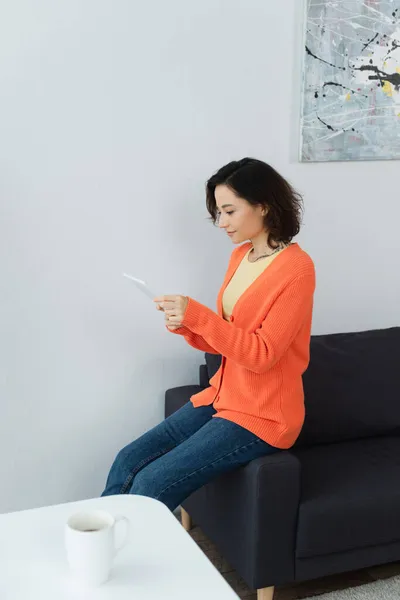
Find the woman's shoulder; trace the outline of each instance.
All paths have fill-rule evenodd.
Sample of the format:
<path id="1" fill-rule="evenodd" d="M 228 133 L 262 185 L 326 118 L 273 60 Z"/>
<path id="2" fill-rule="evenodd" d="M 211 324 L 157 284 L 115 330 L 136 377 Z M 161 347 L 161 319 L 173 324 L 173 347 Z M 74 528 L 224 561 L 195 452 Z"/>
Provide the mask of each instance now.
<path id="1" fill-rule="evenodd" d="M 298 243 L 293 243 L 287 248 L 286 261 L 282 261 L 282 266 L 290 279 L 304 276 L 305 277 L 311 277 L 315 278 L 315 267 L 314 262 L 310 255 L 306 251 L 302 249 Z"/>
<path id="2" fill-rule="evenodd" d="M 310 255 L 297 243 L 293 243 L 292 245 L 294 249 L 294 261 L 302 265 L 306 268 L 312 268 L 314 271 L 315 267 L 314 262 Z"/>

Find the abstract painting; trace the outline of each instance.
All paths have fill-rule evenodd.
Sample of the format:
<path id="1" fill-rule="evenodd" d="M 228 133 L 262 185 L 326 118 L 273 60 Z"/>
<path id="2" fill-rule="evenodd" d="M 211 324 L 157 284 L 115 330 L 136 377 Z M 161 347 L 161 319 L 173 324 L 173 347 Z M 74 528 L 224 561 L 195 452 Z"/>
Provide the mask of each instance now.
<path id="1" fill-rule="evenodd" d="M 400 0 L 306 0 L 306 10 L 305 55 L 304 60 L 300 159 L 304 161 L 373 160 L 400 158 Z"/>

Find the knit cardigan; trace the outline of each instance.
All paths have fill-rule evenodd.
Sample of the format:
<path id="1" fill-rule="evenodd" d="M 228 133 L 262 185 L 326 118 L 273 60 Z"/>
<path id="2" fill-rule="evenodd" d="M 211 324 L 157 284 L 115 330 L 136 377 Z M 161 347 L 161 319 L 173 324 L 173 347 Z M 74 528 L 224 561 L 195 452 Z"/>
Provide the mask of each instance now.
<path id="1" fill-rule="evenodd" d="M 248 250 L 251 243 L 246 243 L 233 250 L 224 281 L 217 297 L 217 314 L 189 296 L 182 324 L 174 333 L 182 335 L 191 346 L 205 352 L 223 355 L 220 368 L 210 380 L 210 386 L 190 398 L 195 407 L 213 404 L 216 411 L 214 417 L 227 419 L 247 429 L 274 447 L 286 449 L 294 444 L 302 428 L 305 414 L 302 375 L 308 366 L 315 278 L 314 264 L 308 254 L 295 242 L 283 250 L 243 293 L 235 304 L 229 322 L 223 318 L 222 297 L 225 289 Z"/>

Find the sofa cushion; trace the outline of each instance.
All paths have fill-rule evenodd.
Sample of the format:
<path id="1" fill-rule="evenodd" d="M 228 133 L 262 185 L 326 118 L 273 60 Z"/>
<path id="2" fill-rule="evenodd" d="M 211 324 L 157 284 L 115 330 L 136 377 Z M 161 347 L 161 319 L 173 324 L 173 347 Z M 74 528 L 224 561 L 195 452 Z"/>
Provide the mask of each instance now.
<path id="1" fill-rule="evenodd" d="M 306 415 L 305 424 L 296 445 L 309 445 L 384 435 L 400 435 L 400 327 L 381 330 L 313 336 L 311 342 L 309 367 L 303 376 L 305 395 Z"/>
<path id="2" fill-rule="evenodd" d="M 302 492 L 299 513 L 296 555 L 300 558 L 312 557 L 371 546 L 400 542 L 400 437 L 382 437 L 373 439 L 352 441 L 292 451 L 301 463 Z"/>
<path id="3" fill-rule="evenodd" d="M 169 389 L 165 392 L 165 408 L 164 406 L 165 419 L 175 412 L 191 399 L 189 398 L 194 394 L 198 393 L 204 389 L 203 387 L 196 385 L 189 385 L 185 386 L 182 386 Z"/>
<path id="4" fill-rule="evenodd" d="M 206 352 L 205 357 L 208 373 L 208 379 L 210 380 L 215 374 L 218 370 L 220 366 L 222 358 L 222 356 L 218 354 L 219 355 L 207 353 Z"/>
<path id="5" fill-rule="evenodd" d="M 199 368 L 199 380 L 200 386 L 204 388 L 209 387 L 209 379 L 207 366 L 203 364 L 201 364 Z"/>

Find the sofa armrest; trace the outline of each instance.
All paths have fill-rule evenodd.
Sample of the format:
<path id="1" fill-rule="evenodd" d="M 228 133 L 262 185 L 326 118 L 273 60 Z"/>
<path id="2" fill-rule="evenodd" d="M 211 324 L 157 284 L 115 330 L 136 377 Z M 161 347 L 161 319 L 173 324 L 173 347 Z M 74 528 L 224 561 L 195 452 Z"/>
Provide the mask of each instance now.
<path id="1" fill-rule="evenodd" d="M 204 532 L 216 545 L 226 559 L 237 571 L 250 587 L 257 589 L 292 582 L 295 578 L 295 548 L 298 513 L 300 498 L 301 465 L 296 456 L 289 451 L 281 452 L 254 460 L 244 467 L 225 475 L 210 483 L 183 502 L 185 508 Z"/>
<path id="2" fill-rule="evenodd" d="M 204 389 L 202 386 L 196 385 L 187 385 L 168 389 L 165 393 L 165 408 L 164 413 L 166 418 L 172 414 L 190 400 L 190 397 L 195 394 L 198 393 Z"/>
<path id="3" fill-rule="evenodd" d="M 271 585 L 281 585 L 295 580 L 295 564 L 297 529 L 297 525 L 301 491 L 301 464 L 297 457 L 289 451 L 283 451 L 276 454 L 264 457 L 253 461 L 248 465 L 249 477 L 250 481 L 256 480 L 256 486 L 252 486 L 250 504 L 250 509 L 253 516 L 250 545 L 254 554 L 254 589 Z M 259 583 L 266 580 L 271 583 Z"/>

